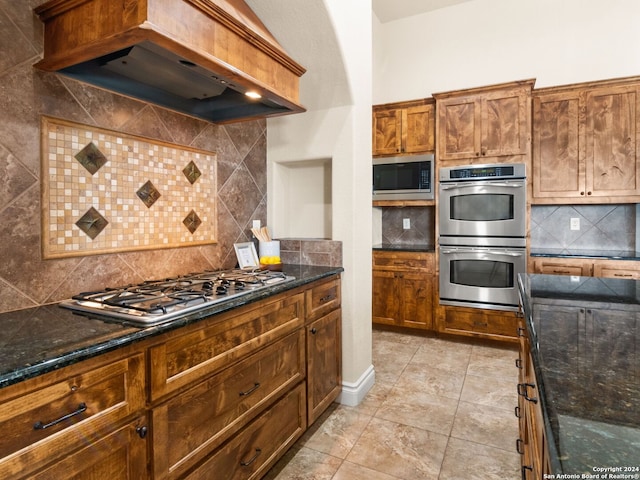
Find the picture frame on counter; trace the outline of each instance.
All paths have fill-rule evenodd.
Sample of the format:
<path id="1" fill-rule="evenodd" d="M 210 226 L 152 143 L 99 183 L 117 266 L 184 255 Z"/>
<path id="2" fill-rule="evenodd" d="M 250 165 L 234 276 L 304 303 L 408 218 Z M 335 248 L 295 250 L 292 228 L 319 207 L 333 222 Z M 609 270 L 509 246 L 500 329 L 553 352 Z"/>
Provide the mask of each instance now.
<path id="1" fill-rule="evenodd" d="M 259 267 L 259 261 L 257 253 L 255 247 L 254 243 L 250 242 L 246 242 L 242 243 L 235 243 L 234 246 L 239 268 L 244 269 L 253 269 Z"/>

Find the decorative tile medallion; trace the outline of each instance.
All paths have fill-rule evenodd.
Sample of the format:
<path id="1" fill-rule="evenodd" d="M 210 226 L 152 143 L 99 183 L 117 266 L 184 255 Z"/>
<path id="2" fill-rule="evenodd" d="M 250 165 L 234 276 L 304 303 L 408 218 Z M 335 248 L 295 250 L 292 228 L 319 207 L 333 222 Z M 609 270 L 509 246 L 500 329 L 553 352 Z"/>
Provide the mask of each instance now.
<path id="1" fill-rule="evenodd" d="M 158 199 L 162 196 L 149 179 L 144 185 L 137 190 L 136 194 L 149 209 Z"/>
<path id="2" fill-rule="evenodd" d="M 183 170 L 184 174 L 191 184 L 194 184 L 201 175 L 201 172 L 192 160 Z"/>
<path id="3" fill-rule="evenodd" d="M 41 136 L 42 146 L 42 226 L 44 258 L 55 258 L 139 250 L 211 244 L 217 242 L 216 201 L 216 157 L 214 153 L 43 116 Z M 75 156 L 84 151 L 81 161 Z"/>
<path id="4" fill-rule="evenodd" d="M 96 146 L 93 142 L 90 142 L 79 152 L 74 156 L 82 166 L 83 165 L 93 176 L 108 160 Z"/>
<path id="5" fill-rule="evenodd" d="M 196 213 L 192 210 L 183 221 L 183 223 L 192 234 L 196 231 L 201 224 L 202 223 L 200 219 Z"/>
<path id="6" fill-rule="evenodd" d="M 101 233 L 103 229 L 107 226 L 108 222 L 95 208 L 91 207 L 75 224 L 87 235 L 93 240 Z"/>

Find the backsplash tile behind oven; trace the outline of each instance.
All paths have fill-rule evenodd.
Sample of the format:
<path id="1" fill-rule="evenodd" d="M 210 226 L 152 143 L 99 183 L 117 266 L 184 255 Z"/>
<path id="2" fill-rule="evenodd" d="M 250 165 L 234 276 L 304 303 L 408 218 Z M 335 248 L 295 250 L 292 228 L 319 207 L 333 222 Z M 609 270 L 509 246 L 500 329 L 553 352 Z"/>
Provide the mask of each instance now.
<path id="1" fill-rule="evenodd" d="M 535 205 L 531 207 L 531 245 L 533 249 L 543 250 L 548 249 L 579 250 L 634 251 L 636 247 L 636 204 L 614 205 Z M 580 230 L 570 230 L 570 222 L 572 218 L 579 218 Z"/>

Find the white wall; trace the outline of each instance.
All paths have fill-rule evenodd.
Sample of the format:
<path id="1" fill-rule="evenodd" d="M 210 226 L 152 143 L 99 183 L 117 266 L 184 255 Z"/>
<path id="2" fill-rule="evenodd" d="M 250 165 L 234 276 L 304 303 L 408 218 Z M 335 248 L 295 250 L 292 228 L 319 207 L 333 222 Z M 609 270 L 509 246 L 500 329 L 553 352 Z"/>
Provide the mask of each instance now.
<path id="1" fill-rule="evenodd" d="M 474 0 L 469 2 L 404 19 L 382 24 L 375 19 L 373 78 L 373 103 L 377 104 L 428 97 L 434 93 L 532 78 L 536 79 L 535 88 L 611 78 L 640 75 L 640 2 L 636 0 L 501 0 Z"/>
<path id="2" fill-rule="evenodd" d="M 370 0 L 323 0 L 340 47 L 340 58 L 333 58 L 332 62 L 342 62 L 348 83 L 346 90 L 347 101 L 335 102 L 341 105 L 324 108 L 311 108 L 306 113 L 269 119 L 267 123 L 268 165 L 268 217 L 270 221 L 283 213 L 276 208 L 282 200 L 278 200 L 280 179 L 277 172 L 283 162 L 303 162 L 316 159 L 331 159 L 332 239 L 342 241 L 344 273 L 342 286 L 343 312 L 343 403 L 353 403 L 355 395 L 363 395 L 373 379 L 371 348 L 372 325 L 371 320 L 371 178 L 372 174 L 371 153 L 371 86 L 372 58 L 371 39 L 372 13 Z M 339 78 L 324 78 L 328 86 L 340 87 Z M 351 398 L 345 398 L 344 392 L 358 390 Z M 276 231 L 275 236 L 283 234 Z"/>

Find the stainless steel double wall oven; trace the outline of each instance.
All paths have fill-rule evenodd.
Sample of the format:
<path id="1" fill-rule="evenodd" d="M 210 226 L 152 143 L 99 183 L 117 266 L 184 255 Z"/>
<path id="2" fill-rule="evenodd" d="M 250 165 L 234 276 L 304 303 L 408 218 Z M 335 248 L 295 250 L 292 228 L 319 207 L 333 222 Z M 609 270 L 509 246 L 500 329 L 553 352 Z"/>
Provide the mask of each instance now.
<path id="1" fill-rule="evenodd" d="M 526 173 L 524 164 L 498 164 L 446 167 L 440 168 L 439 183 L 440 304 L 454 305 L 503 310 L 518 310 L 517 274 L 526 272 Z"/>

